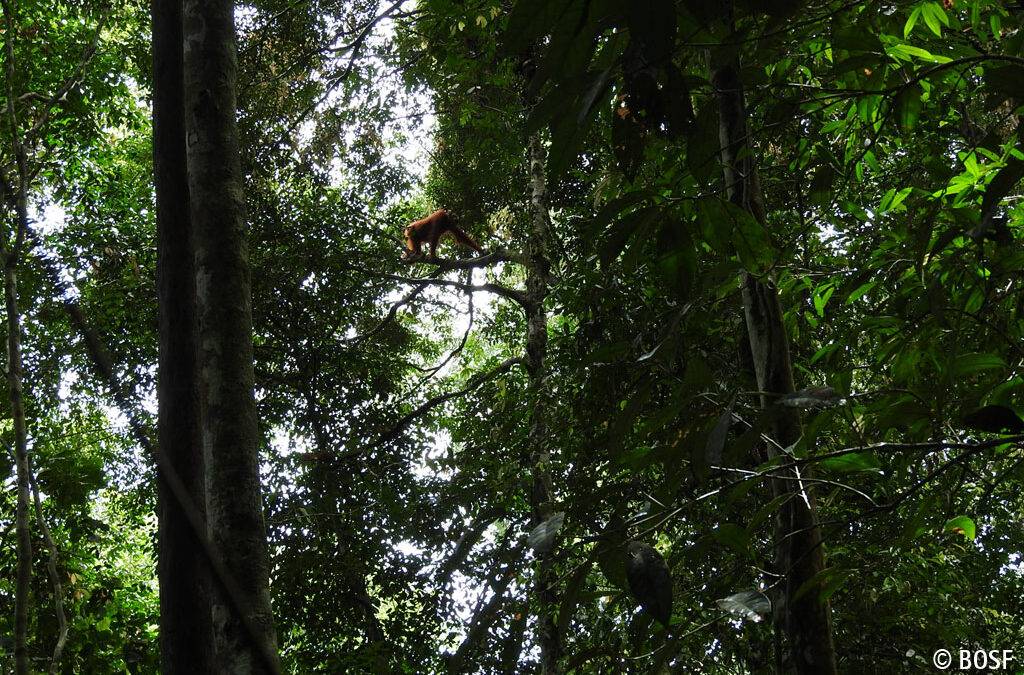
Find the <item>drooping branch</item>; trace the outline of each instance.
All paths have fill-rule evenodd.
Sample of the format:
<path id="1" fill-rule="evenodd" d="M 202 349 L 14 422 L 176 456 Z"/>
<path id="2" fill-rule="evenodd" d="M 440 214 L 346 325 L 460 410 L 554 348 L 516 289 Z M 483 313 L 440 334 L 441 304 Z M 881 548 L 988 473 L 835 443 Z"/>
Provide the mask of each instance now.
<path id="1" fill-rule="evenodd" d="M 516 365 L 523 365 L 526 360 L 522 357 L 513 357 L 506 360 L 493 369 L 485 373 L 480 373 L 471 377 L 466 386 L 461 389 L 439 395 L 428 400 L 401 418 L 392 429 L 381 437 L 372 447 L 383 445 L 398 437 L 411 423 L 443 403 L 470 393 L 483 384 L 503 374 Z"/>
<path id="2" fill-rule="evenodd" d="M 395 318 L 399 309 L 410 303 L 417 297 L 430 285 L 424 281 L 416 285 L 404 296 L 392 304 L 384 318 L 373 328 L 365 333 L 353 337 L 348 339 L 348 343 L 353 346 L 359 345 L 383 331 Z"/>
<path id="3" fill-rule="evenodd" d="M 502 510 L 494 508 L 486 510 L 478 515 L 473 523 L 458 539 L 452 553 L 439 568 L 435 582 L 438 588 L 444 588 L 449 583 L 451 576 L 464 562 L 489 526 L 504 514 Z"/>
<path id="4" fill-rule="evenodd" d="M 489 585 L 492 595 L 487 601 L 478 603 L 471 620 L 466 636 L 455 652 L 448 658 L 448 671 L 454 673 L 464 672 L 465 661 L 474 648 L 478 645 L 494 622 L 499 609 L 506 603 L 506 591 L 516 577 L 517 562 L 524 547 L 522 543 L 498 555 L 499 559 L 505 563 L 490 582 Z"/>
<path id="5" fill-rule="evenodd" d="M 468 319 L 466 327 L 459 342 L 447 355 L 442 361 L 431 367 L 423 369 L 424 375 L 416 384 L 412 391 L 419 390 L 425 383 L 440 371 L 458 355 L 464 350 L 474 326 L 475 315 L 474 296 L 472 293 L 467 293 L 468 315 Z"/>

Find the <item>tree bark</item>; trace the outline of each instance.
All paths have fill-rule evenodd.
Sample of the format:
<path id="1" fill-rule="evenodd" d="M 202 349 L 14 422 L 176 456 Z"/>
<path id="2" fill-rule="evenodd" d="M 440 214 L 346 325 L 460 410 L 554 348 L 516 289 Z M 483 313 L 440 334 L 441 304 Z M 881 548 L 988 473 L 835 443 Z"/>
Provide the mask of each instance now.
<path id="1" fill-rule="evenodd" d="M 784 631 L 788 640 L 787 663 L 799 673 L 829 674 L 836 672 L 829 603 L 820 601 L 818 588 L 811 588 L 798 599 L 794 597 L 802 585 L 824 569 L 824 559 L 813 493 L 808 485 L 775 479 L 771 487 L 776 495 L 791 493 L 791 483 L 800 486 L 781 507 L 776 519 L 776 571 L 783 576 L 783 583 L 775 601 L 776 628 Z M 712 65 L 712 82 L 718 100 L 724 177 L 729 200 L 751 213 L 762 225 L 766 225 L 764 204 L 755 159 L 748 141 L 748 129 L 743 90 L 735 56 Z M 777 290 L 769 279 L 759 279 L 745 270 L 740 279 L 745 318 L 758 386 L 762 392 L 783 395 L 795 391 L 788 340 Z M 789 447 L 801 437 L 799 414 L 793 408 L 776 408 L 772 411 L 771 436 L 782 448 Z M 778 448 L 768 445 L 769 457 L 778 455 Z M 772 402 L 762 396 L 762 407 L 768 407 Z"/>
<path id="2" fill-rule="evenodd" d="M 153 111 L 154 179 L 156 195 L 157 249 L 157 276 L 159 319 L 158 419 L 159 451 L 167 465 L 176 471 L 201 520 L 205 520 L 204 466 L 200 441 L 195 326 L 195 299 L 184 119 L 183 20 L 181 0 L 154 0 L 152 7 L 154 88 Z M 215 673 L 211 597 L 212 579 L 209 564 L 191 522 L 169 486 L 162 470 L 158 481 L 160 625 L 161 667 L 163 673 Z"/>
<path id="3" fill-rule="evenodd" d="M 526 361 L 532 410 L 528 439 L 533 480 L 531 495 L 531 526 L 535 527 L 552 516 L 554 499 L 550 467 L 551 455 L 547 422 L 547 389 L 544 382 L 547 345 L 547 317 L 544 304 L 547 296 L 550 262 L 548 258 L 550 225 L 545 167 L 545 150 L 539 134 L 533 134 L 529 141 L 532 225 L 526 244 L 527 268 L 525 305 L 527 316 Z M 541 674 L 559 673 L 562 648 L 557 622 L 558 608 L 557 578 L 554 568 L 554 546 L 540 554 L 535 566 L 535 588 L 537 615 L 537 638 L 541 654 Z"/>
<path id="4" fill-rule="evenodd" d="M 258 673 L 279 671 L 269 589 L 269 558 L 262 509 L 258 451 L 260 442 L 254 394 L 250 276 L 243 229 L 244 203 L 236 121 L 236 51 L 232 0 L 186 0 L 184 4 L 184 76 L 188 179 L 194 253 L 202 448 L 206 472 L 207 514 L 210 533 L 247 600 L 246 617 L 239 617 L 223 587 L 213 594 L 213 621 L 218 673 Z"/>

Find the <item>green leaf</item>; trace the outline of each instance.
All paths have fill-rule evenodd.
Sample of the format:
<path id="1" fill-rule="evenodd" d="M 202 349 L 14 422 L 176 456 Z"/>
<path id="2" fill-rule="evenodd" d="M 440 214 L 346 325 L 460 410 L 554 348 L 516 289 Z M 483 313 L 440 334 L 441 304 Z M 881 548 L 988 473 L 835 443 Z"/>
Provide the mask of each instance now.
<path id="1" fill-rule="evenodd" d="M 852 576 L 852 572 L 847 570 L 834 572 L 819 591 L 819 602 L 827 602 L 835 592 Z"/>
<path id="2" fill-rule="evenodd" d="M 983 217 L 992 213 L 995 208 L 1024 177 L 1024 161 L 1014 157 L 1010 157 L 1005 166 L 998 171 L 990 181 L 986 187 L 981 209 Z"/>
<path id="3" fill-rule="evenodd" d="M 902 133 L 908 133 L 914 128 L 919 118 L 922 107 L 921 97 L 922 91 L 920 85 L 914 84 L 901 90 L 894 103 L 898 125 Z"/>
<path id="4" fill-rule="evenodd" d="M 596 557 L 596 552 L 592 552 L 585 562 L 577 566 L 565 587 L 562 596 L 563 600 L 559 610 L 558 623 L 560 633 L 565 631 L 568 627 L 580 598 L 580 593 Z"/>
<path id="5" fill-rule="evenodd" d="M 922 11 L 921 6 L 918 6 L 913 9 L 906 22 L 904 28 L 904 38 L 908 38 L 921 15 Z"/>
<path id="6" fill-rule="evenodd" d="M 782 494 L 774 498 L 764 505 L 753 515 L 746 528 L 747 532 L 752 535 L 763 522 L 770 516 L 780 509 L 785 502 L 792 498 L 792 494 Z"/>
<path id="7" fill-rule="evenodd" d="M 602 534 L 600 540 L 597 544 L 597 561 L 599 569 L 608 581 L 620 589 L 626 590 L 628 586 L 625 568 L 625 557 L 624 552 L 627 541 L 624 525 L 619 525 L 621 519 L 617 520 L 613 520 Z"/>
<path id="8" fill-rule="evenodd" d="M 894 44 L 886 47 L 886 52 L 891 56 L 897 59 L 907 61 L 912 61 L 916 58 L 927 62 L 939 64 L 949 63 L 952 59 L 948 57 L 936 55 L 922 48 L 903 44 Z"/>
<path id="9" fill-rule="evenodd" d="M 820 465 L 826 470 L 838 473 L 861 472 L 881 472 L 881 465 L 877 457 L 873 452 L 866 451 L 862 452 L 852 453 L 828 458 L 822 461 Z"/>
<path id="10" fill-rule="evenodd" d="M 986 370 L 994 370 L 1005 369 L 1008 367 L 1006 363 L 999 355 L 990 353 L 969 353 L 958 356 L 951 369 L 954 376 L 961 377 L 974 374 Z"/>
<path id="11" fill-rule="evenodd" d="M 707 99 L 698 111 L 695 122 L 690 132 L 687 136 L 686 165 L 695 179 L 702 183 L 706 183 L 722 176 L 718 161 L 720 148 L 717 105 L 713 99 Z"/>
<path id="12" fill-rule="evenodd" d="M 831 165 L 825 163 L 816 170 L 811 182 L 809 191 L 811 203 L 818 206 L 825 206 L 831 202 L 832 196 L 832 188 L 835 178 L 835 172 Z"/>
<path id="13" fill-rule="evenodd" d="M 577 108 L 577 124 L 584 125 L 594 109 L 595 103 L 603 98 L 605 94 L 610 88 L 612 70 L 608 68 L 595 73 L 588 73 L 589 77 L 579 78 L 590 84 L 584 89 Z"/>
<path id="14" fill-rule="evenodd" d="M 588 229 L 592 237 L 596 237 L 623 212 L 645 201 L 650 195 L 640 190 L 634 190 L 613 199 L 604 204 L 593 219 Z"/>
<path id="15" fill-rule="evenodd" d="M 620 464 L 626 467 L 635 473 L 641 471 L 651 465 L 655 458 L 653 454 L 651 446 L 637 446 L 626 450 L 620 455 L 618 460 Z"/>
<path id="16" fill-rule="evenodd" d="M 941 37 L 942 33 L 942 23 L 948 24 L 948 19 L 940 7 L 932 3 L 929 3 L 922 6 L 922 17 L 929 28 L 935 35 Z"/>
<path id="17" fill-rule="evenodd" d="M 965 415 L 962 420 L 965 427 L 991 433 L 1021 433 L 1024 429 L 1024 422 L 1013 408 L 999 404 L 990 404 L 974 410 Z"/>
<path id="18" fill-rule="evenodd" d="M 707 198 L 701 200 L 697 203 L 698 221 L 704 239 L 716 253 L 726 256 L 732 255 L 733 251 L 731 240 L 732 229 L 721 201 L 715 198 Z"/>
<path id="19" fill-rule="evenodd" d="M 976 526 L 973 520 L 966 516 L 958 516 L 947 521 L 944 526 L 943 531 L 948 533 L 961 534 L 968 540 L 973 540 L 976 535 Z"/>
<path id="20" fill-rule="evenodd" d="M 724 202 L 725 208 L 733 222 L 732 241 L 739 259 L 744 268 L 755 274 L 763 273 L 771 266 L 774 260 L 774 251 L 766 230 L 750 212 L 729 202 Z"/>
<path id="21" fill-rule="evenodd" d="M 530 111 L 526 123 L 526 133 L 536 132 L 564 115 L 565 110 L 572 106 L 579 94 L 581 82 L 573 80 L 561 82 L 550 88 L 540 101 L 536 103 Z"/>
<path id="22" fill-rule="evenodd" d="M 855 302 L 869 292 L 879 283 L 878 280 L 873 280 L 862 284 L 852 291 L 847 298 L 845 304 L 849 305 Z"/>
<path id="23" fill-rule="evenodd" d="M 893 187 L 884 195 L 879 204 L 878 213 L 883 214 L 895 209 L 901 205 L 909 195 L 913 189 L 908 187 L 898 191 Z"/>
<path id="24" fill-rule="evenodd" d="M 619 256 L 631 237 L 639 231 L 646 228 L 659 211 L 653 207 L 643 207 L 628 214 L 610 228 L 605 239 L 601 244 L 599 250 L 599 257 L 602 267 L 606 267 Z"/>
<path id="25" fill-rule="evenodd" d="M 823 601 L 829 596 L 851 575 L 851 571 L 833 567 L 829 567 L 821 570 L 806 581 L 798 588 L 791 601 L 796 602 L 812 590 L 817 589 L 819 601 Z"/>
<path id="26" fill-rule="evenodd" d="M 688 300 L 697 268 L 696 255 L 692 239 L 681 222 L 671 218 L 663 224 L 658 237 L 658 249 L 664 253 L 657 259 L 658 268 L 663 280 L 679 299 Z"/>
<path id="27" fill-rule="evenodd" d="M 815 311 L 819 317 L 824 317 L 824 309 L 830 299 L 836 290 L 835 286 L 828 283 L 823 290 L 821 287 L 816 289 L 813 298 L 813 302 Z"/>
<path id="28" fill-rule="evenodd" d="M 600 345 L 589 353 L 584 361 L 585 364 L 589 365 L 614 362 L 625 358 L 629 353 L 632 345 L 629 341 L 624 340 L 610 343 L 605 343 Z"/>
<path id="29" fill-rule="evenodd" d="M 750 536 L 746 529 L 735 524 L 731 523 L 721 523 L 712 533 L 712 537 L 719 543 L 731 548 L 740 555 L 745 555 L 749 552 Z"/>

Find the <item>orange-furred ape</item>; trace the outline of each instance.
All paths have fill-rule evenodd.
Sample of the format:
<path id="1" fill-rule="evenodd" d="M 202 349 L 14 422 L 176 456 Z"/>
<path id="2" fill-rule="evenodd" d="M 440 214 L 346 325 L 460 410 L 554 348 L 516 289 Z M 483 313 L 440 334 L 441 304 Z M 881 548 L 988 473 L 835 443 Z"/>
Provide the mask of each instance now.
<path id="1" fill-rule="evenodd" d="M 435 258 L 439 239 L 447 232 L 460 244 L 482 254 L 485 250 L 455 224 L 455 218 L 447 210 L 441 209 L 427 217 L 410 223 L 404 230 L 406 249 L 403 259 L 409 259 L 422 256 L 422 247 L 424 243 L 429 244 L 429 258 Z"/>

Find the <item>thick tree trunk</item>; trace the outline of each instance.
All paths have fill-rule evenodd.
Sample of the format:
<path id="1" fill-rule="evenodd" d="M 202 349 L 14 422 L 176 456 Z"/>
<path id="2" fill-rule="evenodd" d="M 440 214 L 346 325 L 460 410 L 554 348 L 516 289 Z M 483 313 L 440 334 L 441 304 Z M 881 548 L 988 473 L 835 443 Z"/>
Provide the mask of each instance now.
<path id="1" fill-rule="evenodd" d="M 204 466 L 200 442 L 195 327 L 195 299 L 184 124 L 183 21 L 181 0 L 154 0 L 152 7 L 154 87 L 153 114 L 157 236 L 157 275 L 159 318 L 158 421 L 159 450 L 165 463 L 176 472 L 201 520 L 205 515 Z M 212 625 L 211 576 L 208 560 L 186 513 L 168 485 L 163 471 L 159 471 L 159 532 L 158 573 L 160 593 L 161 668 L 164 673 L 215 673 Z"/>
<path id="2" fill-rule="evenodd" d="M 223 587 L 214 594 L 214 635 L 219 673 L 257 673 L 277 671 L 276 645 L 269 591 L 269 558 L 262 510 L 258 452 L 259 434 L 255 407 L 249 267 L 243 228 L 243 189 L 236 124 L 236 55 L 232 0 L 186 0 L 184 7 L 184 55 L 185 107 L 189 192 L 193 232 L 203 454 L 206 472 L 207 515 L 211 536 L 247 600 L 246 617 L 239 617 Z"/>
<path id="3" fill-rule="evenodd" d="M 817 589 L 811 588 L 798 599 L 794 598 L 799 588 L 825 568 L 814 498 L 808 485 L 795 481 L 777 480 L 772 483 L 775 494 L 792 493 L 779 512 L 776 524 L 776 569 L 784 578 L 782 587 L 776 595 L 775 618 L 777 628 L 783 629 L 788 639 L 787 664 L 799 673 L 827 674 L 836 672 L 829 603 L 819 601 Z M 713 65 L 712 82 L 718 97 L 724 178 L 729 199 L 765 224 L 765 210 L 754 157 L 748 144 L 748 131 L 743 91 L 735 59 Z M 744 271 L 741 277 L 741 288 L 748 334 L 759 390 L 776 394 L 786 394 L 795 391 L 788 341 L 777 291 L 769 280 L 761 280 Z M 772 410 L 771 437 L 782 447 L 788 447 L 799 439 L 801 432 L 798 413 L 790 407 Z M 777 448 L 769 445 L 769 456 L 777 455 Z M 771 401 L 762 400 L 764 407 Z"/>
<path id="4" fill-rule="evenodd" d="M 550 271 L 547 242 L 549 238 L 550 226 L 545 168 L 545 151 L 539 134 L 533 134 L 529 142 L 529 154 L 531 185 L 532 227 L 527 240 L 526 254 L 527 258 L 526 299 L 527 315 L 526 366 L 528 372 L 532 413 L 528 435 L 533 483 L 531 495 L 532 526 L 536 526 L 552 517 L 554 499 L 550 467 L 551 455 L 547 422 L 547 389 L 544 382 L 547 345 L 547 317 L 544 305 L 548 290 L 547 284 Z M 554 566 L 554 547 L 540 555 L 535 567 L 535 587 L 537 615 L 537 641 L 541 649 L 541 673 L 558 673 L 563 648 L 557 626 L 558 604 L 557 581 Z"/>

